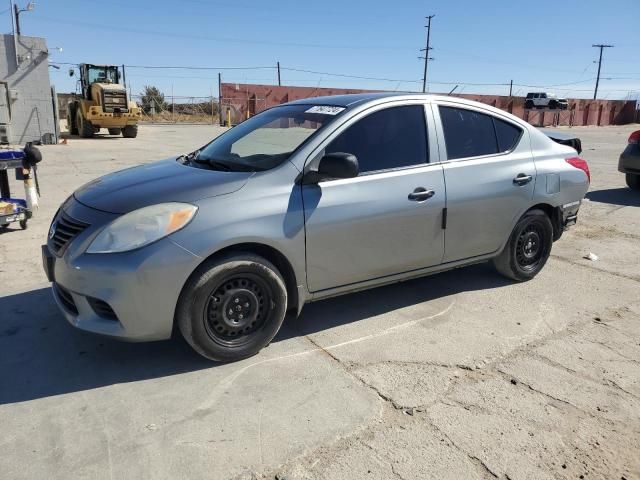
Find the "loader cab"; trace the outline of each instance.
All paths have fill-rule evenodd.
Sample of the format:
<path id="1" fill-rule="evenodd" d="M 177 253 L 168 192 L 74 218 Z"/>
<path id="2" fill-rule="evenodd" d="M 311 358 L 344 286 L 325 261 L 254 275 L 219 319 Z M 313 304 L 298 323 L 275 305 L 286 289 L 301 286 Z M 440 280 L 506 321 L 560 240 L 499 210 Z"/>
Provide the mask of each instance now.
<path id="1" fill-rule="evenodd" d="M 92 100 L 92 85 L 96 83 L 105 84 L 120 84 L 120 73 L 117 66 L 94 65 L 90 64 L 80 64 L 80 81 L 83 99 Z"/>

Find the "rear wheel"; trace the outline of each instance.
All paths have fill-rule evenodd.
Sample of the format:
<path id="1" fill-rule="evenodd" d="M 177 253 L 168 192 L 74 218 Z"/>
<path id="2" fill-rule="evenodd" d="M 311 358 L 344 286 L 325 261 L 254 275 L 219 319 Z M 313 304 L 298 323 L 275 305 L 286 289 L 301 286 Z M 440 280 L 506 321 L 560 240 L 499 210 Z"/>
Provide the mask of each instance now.
<path id="1" fill-rule="evenodd" d="M 235 253 L 206 262 L 194 272 L 183 288 L 176 312 L 176 320 L 183 337 L 198 353 L 212 360 L 227 362 L 239 360 L 256 354 L 271 341 L 278 331 L 285 317 L 287 301 L 287 293 L 285 283 L 277 268 L 265 259 L 253 254 Z"/>
<path id="2" fill-rule="evenodd" d="M 108 131 L 110 135 L 120 135 L 122 130 L 120 129 L 122 128 L 108 128 Z"/>
<path id="3" fill-rule="evenodd" d="M 532 101 L 530 100 L 526 100 L 525 103 L 525 109 L 530 109 L 534 106 Z"/>
<path id="4" fill-rule="evenodd" d="M 75 122 L 75 109 L 72 105 L 68 105 L 67 110 L 67 115 L 66 119 L 67 123 L 67 128 L 70 134 L 72 135 L 76 135 L 78 134 L 78 130 L 77 125 Z"/>
<path id="5" fill-rule="evenodd" d="M 137 136 L 138 130 L 138 126 L 136 125 L 126 125 L 122 130 L 122 134 L 124 138 L 136 138 Z"/>
<path id="6" fill-rule="evenodd" d="M 514 228 L 506 245 L 500 255 L 492 260 L 494 267 L 503 275 L 517 281 L 523 281 L 530 280 L 542 270 L 550 254 L 553 240 L 553 229 L 551 221 L 545 212 L 534 208 L 523 215 Z"/>
<path id="7" fill-rule="evenodd" d="M 640 175 L 638 174 L 631 174 L 627 173 L 626 176 L 626 182 L 629 188 L 633 189 L 634 190 L 640 190 Z"/>
<path id="8" fill-rule="evenodd" d="M 94 128 L 92 124 L 86 120 L 84 118 L 80 110 L 78 110 L 76 116 L 76 122 L 77 128 L 79 135 L 83 138 L 89 138 L 93 137 L 94 133 Z"/>

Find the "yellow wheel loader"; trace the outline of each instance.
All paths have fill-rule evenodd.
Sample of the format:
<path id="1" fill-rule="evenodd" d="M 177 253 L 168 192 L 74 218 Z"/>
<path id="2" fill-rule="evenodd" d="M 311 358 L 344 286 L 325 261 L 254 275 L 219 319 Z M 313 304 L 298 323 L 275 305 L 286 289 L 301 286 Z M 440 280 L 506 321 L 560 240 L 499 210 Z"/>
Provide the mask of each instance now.
<path id="1" fill-rule="evenodd" d="M 84 138 L 88 138 L 99 132 L 101 128 L 107 128 L 111 135 L 121 135 L 126 138 L 133 138 L 137 137 L 138 123 L 141 115 L 141 111 L 135 101 L 128 100 L 125 86 L 120 83 L 120 73 L 117 66 L 79 64 L 81 95 L 67 104 L 67 125 L 70 133 L 79 135 Z M 69 73 L 73 75 L 75 70 L 71 69 Z"/>

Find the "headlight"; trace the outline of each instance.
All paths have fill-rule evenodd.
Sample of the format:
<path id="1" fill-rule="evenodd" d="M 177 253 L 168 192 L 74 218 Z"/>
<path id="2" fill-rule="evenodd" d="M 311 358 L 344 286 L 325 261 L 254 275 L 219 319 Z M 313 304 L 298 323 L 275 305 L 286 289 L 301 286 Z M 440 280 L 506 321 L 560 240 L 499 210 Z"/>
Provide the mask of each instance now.
<path id="1" fill-rule="evenodd" d="M 196 206 L 184 203 L 164 203 L 142 208 L 131 212 L 115 220 L 105 228 L 93 241 L 87 249 L 87 253 L 112 253 L 129 251 L 147 245 L 181 229 L 187 225 L 194 216 L 197 210 Z"/>

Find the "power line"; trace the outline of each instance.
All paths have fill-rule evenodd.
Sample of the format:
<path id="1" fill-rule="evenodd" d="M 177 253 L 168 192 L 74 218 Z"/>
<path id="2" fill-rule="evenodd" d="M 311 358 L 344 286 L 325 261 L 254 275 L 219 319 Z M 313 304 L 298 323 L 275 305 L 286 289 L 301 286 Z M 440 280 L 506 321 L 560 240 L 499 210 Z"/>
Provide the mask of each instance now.
<path id="1" fill-rule="evenodd" d="M 124 32 L 145 35 L 149 35 L 154 37 L 181 38 L 196 40 L 214 41 L 220 43 L 252 44 L 285 47 L 320 48 L 333 49 L 376 50 L 406 50 L 408 47 L 386 45 L 325 44 L 276 41 L 262 39 L 256 40 L 238 37 L 223 37 L 203 35 L 191 33 L 181 33 L 173 31 L 169 32 L 165 31 L 152 30 L 113 26 L 69 20 L 65 18 L 38 16 L 36 20 L 58 24 L 63 24 L 93 29 L 97 29 Z"/>
<path id="2" fill-rule="evenodd" d="M 595 44 L 591 47 L 595 47 L 600 49 L 599 56 L 598 64 L 598 68 L 596 82 L 593 99 L 596 100 L 597 96 L 598 89 L 601 71 L 602 57 L 604 48 L 612 48 L 613 46 L 614 45 L 600 44 Z"/>

